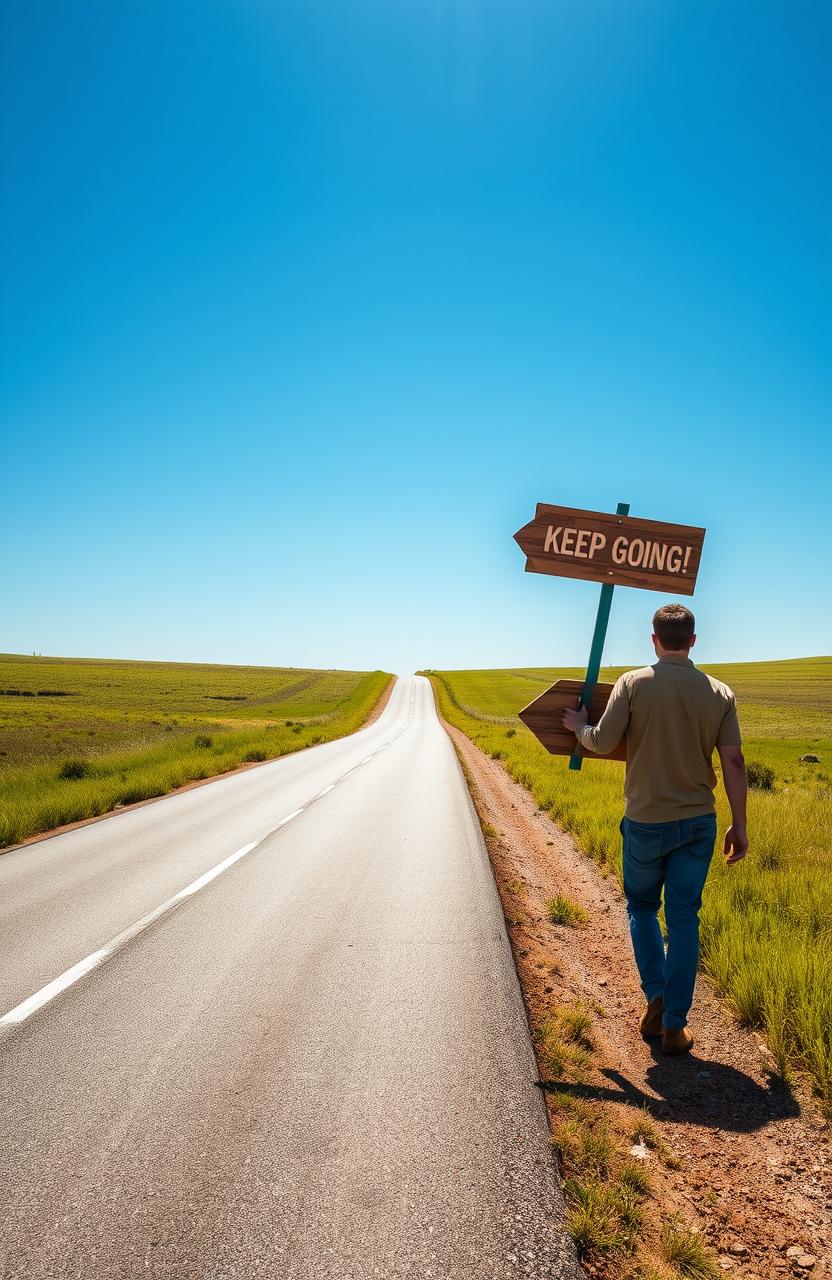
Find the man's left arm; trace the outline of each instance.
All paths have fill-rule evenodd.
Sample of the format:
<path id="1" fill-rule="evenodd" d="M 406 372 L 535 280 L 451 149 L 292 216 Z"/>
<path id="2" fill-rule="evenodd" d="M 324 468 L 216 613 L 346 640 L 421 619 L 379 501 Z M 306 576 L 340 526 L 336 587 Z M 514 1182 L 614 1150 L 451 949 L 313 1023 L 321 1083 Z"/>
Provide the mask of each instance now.
<path id="1" fill-rule="evenodd" d="M 603 714 L 597 725 L 591 726 L 587 724 L 587 712 L 585 707 L 576 710 L 566 709 L 563 714 L 562 721 L 565 727 L 574 733 L 579 743 L 586 749 L 601 755 L 607 754 L 615 749 L 625 735 L 630 716 L 629 692 L 623 675 L 616 681 Z"/>

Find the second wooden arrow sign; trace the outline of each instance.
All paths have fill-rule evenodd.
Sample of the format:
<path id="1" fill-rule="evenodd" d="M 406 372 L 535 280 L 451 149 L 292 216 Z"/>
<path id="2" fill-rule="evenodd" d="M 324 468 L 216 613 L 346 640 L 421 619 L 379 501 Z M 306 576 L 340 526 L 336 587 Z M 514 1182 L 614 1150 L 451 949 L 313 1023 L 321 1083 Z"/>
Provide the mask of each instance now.
<path id="1" fill-rule="evenodd" d="M 562 713 L 567 708 L 578 708 L 584 685 L 584 681 L 569 679 L 560 679 L 519 713 L 519 717 L 550 753 L 580 758 L 584 757 L 626 760 L 626 744 L 624 739 L 614 751 L 602 757 L 584 749 L 577 741 L 575 735 L 562 725 Z M 613 685 L 608 683 L 595 684 L 588 710 L 589 723 L 597 723 L 606 707 Z"/>

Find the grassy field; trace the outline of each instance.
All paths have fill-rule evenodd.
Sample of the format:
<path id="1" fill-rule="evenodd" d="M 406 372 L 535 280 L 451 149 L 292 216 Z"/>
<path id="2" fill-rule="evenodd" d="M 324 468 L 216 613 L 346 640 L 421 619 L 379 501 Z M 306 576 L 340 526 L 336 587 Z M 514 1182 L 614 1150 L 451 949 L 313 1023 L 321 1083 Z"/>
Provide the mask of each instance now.
<path id="1" fill-rule="evenodd" d="M 702 913 L 702 965 L 745 1023 L 761 1028 L 783 1074 L 796 1066 L 810 1073 L 828 1109 L 832 1109 L 832 710 L 832 657 L 766 663 L 713 666 L 706 669 L 729 684 L 737 695 L 747 761 L 774 770 L 771 789 L 752 789 L 749 806 L 750 858 L 732 869 L 715 856 Z M 582 670 L 527 670 L 430 672 L 442 713 L 491 756 L 502 759 L 510 774 L 531 791 L 538 804 L 573 835 L 585 852 L 620 875 L 620 839 L 618 825 L 623 808 L 623 762 L 587 760 L 580 773 L 569 773 L 566 758 L 549 756 L 515 715 L 559 676 L 582 677 Z M 729 823 L 728 809 L 721 786 L 717 793 L 721 833 Z M 622 670 L 607 668 L 600 678 L 612 681 Z M 804 754 L 818 755 L 820 764 L 800 763 Z"/>
<path id="2" fill-rule="evenodd" d="M 383 672 L 355 672 L 94 659 L 70 659 L 0 654 L 0 849 L 27 836 L 166 792 L 187 782 L 224 773 L 244 762 L 269 759 L 355 731 L 366 719 L 392 677 Z"/>

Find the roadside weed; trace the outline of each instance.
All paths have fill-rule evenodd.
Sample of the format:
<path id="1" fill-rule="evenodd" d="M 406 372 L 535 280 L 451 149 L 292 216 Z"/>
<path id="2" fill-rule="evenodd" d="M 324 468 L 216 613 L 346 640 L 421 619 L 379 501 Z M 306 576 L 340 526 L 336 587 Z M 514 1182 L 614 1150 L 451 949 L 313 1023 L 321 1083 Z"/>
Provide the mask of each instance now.
<path id="1" fill-rule="evenodd" d="M 547 902 L 546 907 L 548 917 L 553 923 L 573 927 L 577 927 L 588 922 L 589 918 L 588 914 L 579 904 L 575 903 L 560 895 L 557 895 Z"/>
<path id="2" fill-rule="evenodd" d="M 684 1280 L 717 1280 L 721 1273 L 711 1258 L 701 1238 L 677 1218 L 664 1225 L 661 1235 L 661 1251 L 664 1259 Z"/>

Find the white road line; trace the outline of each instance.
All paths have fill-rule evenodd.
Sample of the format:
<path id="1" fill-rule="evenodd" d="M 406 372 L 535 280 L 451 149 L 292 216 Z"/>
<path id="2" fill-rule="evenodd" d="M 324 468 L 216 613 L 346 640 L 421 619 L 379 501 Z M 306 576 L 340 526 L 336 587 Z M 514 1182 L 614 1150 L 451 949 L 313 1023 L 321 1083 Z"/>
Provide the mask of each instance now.
<path id="1" fill-rule="evenodd" d="M 414 692 L 412 688 L 407 721 L 400 731 L 374 752 L 347 771 L 305 805 L 293 811 L 280 820 L 273 829 L 259 840 L 245 845 L 118 934 L 102 947 L 81 960 L 35 993 L 0 1017 L 0 1027 L 19 1024 L 77 982 L 88 973 L 97 968 L 169 911 L 188 898 L 194 895 L 261 844 L 275 832 L 303 813 L 312 804 L 333 790 L 336 784 L 360 766 L 367 763 L 381 750 L 390 745 L 409 727 L 413 715 Z"/>
<path id="2" fill-rule="evenodd" d="M 256 847 L 257 842 L 251 842 L 234 853 L 179 892 L 170 900 L 171 904 L 193 895 L 249 852 Z"/>
<path id="3" fill-rule="evenodd" d="M 0 1024 L 18 1023 L 23 1021 L 39 1008 L 50 1001 L 61 992 L 79 980 L 82 976 L 100 963 L 104 956 L 103 950 L 90 955 L 0 1018 Z"/>
<path id="4" fill-rule="evenodd" d="M 103 947 L 85 958 L 0 1018 L 0 1025 L 20 1023 L 75 983 L 86 974 L 100 965 L 179 903 L 197 892 L 256 847 L 258 842 L 250 842 L 114 937 Z"/>
<path id="5" fill-rule="evenodd" d="M 275 830 L 280 829 L 302 813 L 303 813 L 307 806 L 303 806 L 287 815 L 276 824 Z"/>

